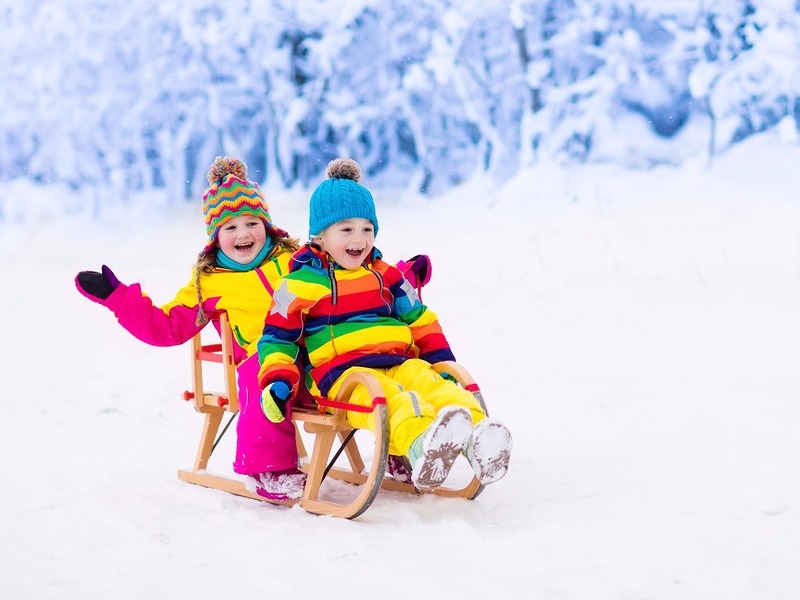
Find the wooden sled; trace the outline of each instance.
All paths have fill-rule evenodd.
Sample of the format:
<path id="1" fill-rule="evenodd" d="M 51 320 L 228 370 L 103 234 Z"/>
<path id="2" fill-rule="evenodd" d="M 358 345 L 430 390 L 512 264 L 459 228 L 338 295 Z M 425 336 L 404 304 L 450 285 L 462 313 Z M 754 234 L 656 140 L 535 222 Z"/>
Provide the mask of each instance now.
<path id="1" fill-rule="evenodd" d="M 230 424 L 232 417 L 220 434 L 219 429 L 225 414 L 235 416 L 239 411 L 233 338 L 226 314 L 220 316 L 221 341 L 217 344 L 203 344 L 199 333 L 191 340 L 192 390 L 183 393 L 184 400 L 193 402 L 196 411 L 204 415 L 199 445 L 192 470 L 178 470 L 178 479 L 252 499 L 290 506 L 298 503 L 308 512 L 351 519 L 365 513 L 381 489 L 411 493 L 427 493 L 441 496 L 474 499 L 484 489 L 475 476 L 463 487 L 441 486 L 433 490 L 419 490 L 410 483 L 403 483 L 386 475 L 389 442 L 387 405 L 378 382 L 370 374 L 354 373 L 347 377 L 333 403 L 317 397 L 317 406 L 292 407 L 292 418 L 297 428 L 297 444 L 301 462 L 300 467 L 308 476 L 302 499 L 281 501 L 268 500 L 248 490 L 243 479 L 212 474 L 206 471 L 211 454 Z M 372 413 L 374 424 L 372 459 L 368 466 L 364 463 L 353 429 L 345 418 L 346 407 Z M 341 501 L 321 497 L 322 485 L 326 477 L 361 486 L 354 498 Z M 433 366 L 439 371 L 449 373 L 464 387 L 473 393 L 485 410 L 485 404 L 477 385 L 464 368 L 453 362 L 443 362 Z M 217 363 L 223 367 L 224 392 L 212 392 L 205 389 L 203 381 L 203 363 Z M 373 400 L 371 408 L 349 406 L 348 399 L 356 386 L 365 386 Z M 306 433 L 314 436 L 310 457 L 299 430 L 301 423 Z M 342 468 L 337 460 L 343 454 L 348 465 Z M 338 439 L 339 447 L 331 459 L 334 443 Z"/>

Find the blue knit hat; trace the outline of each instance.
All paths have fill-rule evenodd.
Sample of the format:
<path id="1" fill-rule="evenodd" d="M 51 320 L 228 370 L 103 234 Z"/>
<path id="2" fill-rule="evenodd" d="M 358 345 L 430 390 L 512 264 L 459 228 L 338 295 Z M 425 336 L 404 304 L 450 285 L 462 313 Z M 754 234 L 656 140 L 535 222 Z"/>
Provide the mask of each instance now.
<path id="1" fill-rule="evenodd" d="M 358 164 L 354 160 L 346 158 L 338 158 L 330 162 L 326 171 L 326 179 L 315 190 L 310 198 L 309 236 L 315 236 L 331 225 L 341 220 L 353 218 L 365 218 L 373 223 L 375 236 L 378 232 L 378 224 L 373 197 L 367 189 L 358 183 L 361 177 L 361 170 Z"/>

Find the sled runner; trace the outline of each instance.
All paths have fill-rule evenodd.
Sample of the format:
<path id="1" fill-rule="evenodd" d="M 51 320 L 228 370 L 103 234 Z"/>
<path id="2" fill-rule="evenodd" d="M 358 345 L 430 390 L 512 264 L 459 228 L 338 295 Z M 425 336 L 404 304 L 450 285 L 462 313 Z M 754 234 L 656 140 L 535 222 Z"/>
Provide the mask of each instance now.
<path id="1" fill-rule="evenodd" d="M 209 458 L 239 409 L 234 356 L 234 341 L 227 317 L 223 312 L 219 320 L 221 339 L 219 344 L 203 344 L 199 333 L 191 340 L 192 390 L 184 392 L 184 399 L 193 402 L 196 411 L 203 414 L 203 424 L 195 462 L 191 469 L 177 471 L 180 480 L 275 504 L 292 505 L 297 503 L 308 512 L 353 519 L 367 510 L 381 489 L 411 493 L 428 493 L 441 496 L 474 499 L 484 489 L 475 476 L 462 487 L 439 487 L 432 490 L 418 490 L 410 483 L 404 483 L 386 475 L 388 456 L 388 418 L 386 402 L 379 384 L 372 376 L 364 373 L 354 373 L 348 376 L 335 401 L 315 397 L 316 405 L 292 406 L 292 418 L 297 428 L 298 451 L 301 459 L 300 467 L 308 476 L 302 499 L 278 501 L 268 500 L 248 490 L 243 480 L 233 477 L 207 473 Z M 346 409 L 371 412 L 375 423 L 370 463 L 365 464 L 353 429 L 345 418 Z M 444 362 L 433 366 L 439 371 L 449 373 L 466 389 L 472 391 L 485 411 L 485 406 L 478 386 L 464 368 L 454 362 Z M 341 500 L 324 493 L 323 484 L 325 477 L 361 486 L 355 497 Z M 219 363 L 223 370 L 224 392 L 212 392 L 205 389 L 203 379 L 204 363 Z M 372 402 L 369 408 L 348 403 L 349 396 L 358 385 L 368 389 Z M 310 456 L 307 451 L 300 430 L 301 425 L 306 434 L 313 436 Z M 225 414 L 232 416 L 227 425 L 218 433 Z M 332 455 L 334 444 L 338 439 L 339 447 Z"/>

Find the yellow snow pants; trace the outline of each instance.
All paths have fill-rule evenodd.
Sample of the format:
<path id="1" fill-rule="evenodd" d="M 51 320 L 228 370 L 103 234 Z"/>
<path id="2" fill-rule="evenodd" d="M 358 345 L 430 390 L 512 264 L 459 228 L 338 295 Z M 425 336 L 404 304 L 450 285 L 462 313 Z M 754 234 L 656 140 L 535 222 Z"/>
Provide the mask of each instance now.
<path id="1" fill-rule="evenodd" d="M 345 377 L 352 372 L 362 372 L 372 374 L 379 383 L 386 399 L 389 419 L 389 454 L 406 455 L 412 443 L 433 421 L 441 408 L 449 406 L 459 406 L 467 409 L 471 414 L 474 425 L 484 419 L 485 415 L 474 395 L 453 382 L 443 379 L 425 360 L 411 359 L 399 365 L 387 368 L 351 367 L 340 376 L 328 392 L 328 399 L 335 399 Z M 374 423 L 371 414 L 347 410 L 347 421 L 355 428 L 366 428 L 374 431 Z M 371 407 L 371 399 L 363 386 L 357 386 L 349 399 L 350 403 Z"/>

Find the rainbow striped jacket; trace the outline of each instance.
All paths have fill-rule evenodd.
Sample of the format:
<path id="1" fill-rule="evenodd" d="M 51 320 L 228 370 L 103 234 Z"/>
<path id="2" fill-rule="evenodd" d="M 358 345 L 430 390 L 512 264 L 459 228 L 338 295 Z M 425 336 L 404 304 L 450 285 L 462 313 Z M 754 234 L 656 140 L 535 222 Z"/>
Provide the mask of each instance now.
<path id="1" fill-rule="evenodd" d="M 379 251 L 374 249 L 371 257 L 355 270 L 344 269 L 328 258 L 325 253 L 307 244 L 293 255 L 289 267 L 289 273 L 278 281 L 262 335 L 257 345 L 260 363 L 259 382 L 263 388 L 276 381 L 284 381 L 296 392 L 300 374 L 295 362 L 299 355 L 307 362 L 313 382 L 321 394 L 326 395 L 337 378 L 351 366 L 390 367 L 416 357 L 433 363 L 443 360 L 455 360 L 435 314 L 421 303 L 413 287 L 396 267 L 383 262 Z"/>

